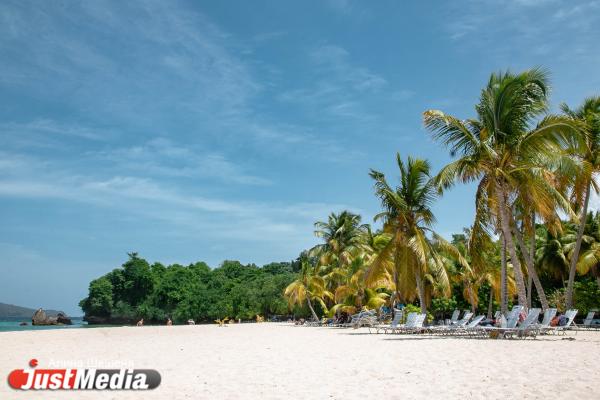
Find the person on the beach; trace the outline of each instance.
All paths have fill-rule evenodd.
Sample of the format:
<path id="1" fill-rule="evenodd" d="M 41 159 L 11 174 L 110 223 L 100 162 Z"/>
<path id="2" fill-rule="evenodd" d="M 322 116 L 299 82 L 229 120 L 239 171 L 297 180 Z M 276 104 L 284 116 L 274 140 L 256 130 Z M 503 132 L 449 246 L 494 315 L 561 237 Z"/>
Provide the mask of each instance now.
<path id="1" fill-rule="evenodd" d="M 169 318 L 168 317 L 166 325 L 168 326 L 172 326 L 172 320 Z"/>
<path id="2" fill-rule="evenodd" d="M 143 326 L 144 324 L 144 320 L 143 318 L 139 320 L 136 325 L 139 327 L 139 326 Z"/>

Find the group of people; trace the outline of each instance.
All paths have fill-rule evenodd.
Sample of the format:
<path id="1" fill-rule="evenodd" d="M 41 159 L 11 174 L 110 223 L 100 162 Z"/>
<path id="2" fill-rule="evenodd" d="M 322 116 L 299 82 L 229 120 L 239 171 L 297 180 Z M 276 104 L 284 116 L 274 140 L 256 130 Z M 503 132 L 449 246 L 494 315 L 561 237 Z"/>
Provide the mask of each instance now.
<path id="1" fill-rule="evenodd" d="M 144 320 L 142 317 L 135 325 L 139 327 L 144 326 Z M 173 324 L 171 319 L 169 318 L 167 318 L 166 325 L 168 326 L 172 326 Z M 188 322 L 189 324 L 189 321 Z"/>

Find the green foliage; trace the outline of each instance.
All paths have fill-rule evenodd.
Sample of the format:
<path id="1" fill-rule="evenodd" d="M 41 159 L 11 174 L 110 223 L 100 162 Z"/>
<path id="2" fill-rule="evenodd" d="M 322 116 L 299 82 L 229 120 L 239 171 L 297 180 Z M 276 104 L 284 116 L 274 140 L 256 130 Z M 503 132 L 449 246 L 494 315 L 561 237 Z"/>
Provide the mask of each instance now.
<path id="1" fill-rule="evenodd" d="M 591 310 L 595 310 L 600 309 L 600 288 L 595 280 L 589 279 L 579 281 L 574 282 L 574 307 L 579 311 L 577 315 L 581 316 L 586 314 Z M 549 302 L 552 306 L 557 308 L 561 312 L 565 312 L 565 305 L 566 297 L 565 288 L 559 288 L 552 292 L 549 297 Z"/>
<path id="2" fill-rule="evenodd" d="M 237 319 L 254 319 L 257 314 L 265 316 L 287 314 L 289 309 L 283 297 L 284 288 L 295 278 L 293 263 L 272 263 L 260 268 L 253 264 L 243 265 L 237 261 L 224 261 L 220 267 L 211 270 L 208 265 L 202 262 L 184 266 L 177 264 L 167 266 L 157 263 L 151 265 L 145 260 L 132 253 L 122 267 L 114 270 L 90 283 L 89 295 L 79 303 L 86 316 L 109 317 L 119 319 L 132 319 L 143 318 L 149 321 L 161 322 L 170 317 L 176 322 L 183 322 L 189 319 L 200 321 L 210 321 L 227 317 Z"/>
<path id="3" fill-rule="evenodd" d="M 452 313 L 457 307 L 457 302 L 454 296 L 451 298 L 436 298 L 432 299 L 431 308 L 432 313 L 435 315 L 436 319 L 444 319 L 448 316 L 452 314 Z"/>
<path id="4" fill-rule="evenodd" d="M 415 312 L 417 313 L 421 313 L 421 307 L 413 304 L 407 304 L 404 308 L 403 307 L 404 315 L 402 323 L 406 322 L 406 319 L 409 313 Z M 429 312 L 427 312 L 426 322 L 430 323 L 434 320 L 434 316 Z"/>
<path id="5" fill-rule="evenodd" d="M 88 297 L 82 300 L 79 305 L 85 313 L 87 315 L 110 316 L 113 306 L 113 297 L 112 293 L 113 287 L 109 279 L 102 277 L 91 282 L 89 286 L 89 293 Z"/>

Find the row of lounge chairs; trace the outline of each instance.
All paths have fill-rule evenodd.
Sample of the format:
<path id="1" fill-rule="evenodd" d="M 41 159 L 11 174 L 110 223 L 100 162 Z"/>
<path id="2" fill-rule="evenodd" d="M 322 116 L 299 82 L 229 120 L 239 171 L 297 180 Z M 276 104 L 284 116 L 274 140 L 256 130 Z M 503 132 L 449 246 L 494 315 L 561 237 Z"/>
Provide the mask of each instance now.
<path id="1" fill-rule="evenodd" d="M 538 307 L 530 309 L 524 320 L 519 325 L 519 316 L 523 310 L 523 306 L 514 306 L 507 318 L 501 318 L 500 326 L 480 326 L 481 322 L 486 318 L 483 314 L 473 318 L 473 313 L 467 311 L 459 321 L 455 313 L 448 323 L 443 325 L 424 326 L 425 314 L 411 313 L 407 316 L 405 325 L 398 322 L 402 319 L 402 312 L 397 312 L 395 317 L 389 325 L 377 325 L 368 327 L 370 332 L 379 333 L 421 333 L 433 335 L 458 336 L 489 338 L 534 338 L 540 334 L 563 334 L 571 327 L 578 310 L 569 310 L 565 315 L 567 321 L 565 325 L 554 327 L 550 323 L 557 313 L 557 309 L 549 309 L 544 312 L 542 322 L 538 322 L 541 311 Z"/>
<path id="2" fill-rule="evenodd" d="M 538 335 L 549 334 L 565 334 L 567 330 L 576 326 L 574 320 L 577 313 L 575 309 L 569 310 L 565 313 L 566 323 L 562 326 L 550 326 L 558 311 L 554 308 L 545 310 L 541 323 L 539 319 L 541 311 L 538 307 L 530 309 L 524 320 L 519 323 L 520 315 L 523 310 L 523 306 L 514 306 L 506 318 L 498 311 L 495 317 L 501 321 L 498 326 L 482 326 L 481 324 L 485 319 L 484 314 L 473 317 L 473 313 L 466 311 L 460 320 L 460 311 L 456 310 L 445 324 L 424 326 L 426 315 L 414 312 L 408 314 L 404 323 L 400 323 L 404 318 L 404 312 L 396 309 L 391 323 L 384 324 L 383 319 L 390 316 L 378 317 L 374 310 L 363 311 L 351 316 L 350 321 L 340 322 L 333 320 L 306 322 L 304 326 L 318 326 L 351 327 L 355 328 L 368 327 L 370 333 L 393 333 L 397 334 L 416 333 L 435 335 L 474 337 L 485 338 L 534 338 Z M 590 311 L 584 321 L 582 329 L 588 329 L 592 324 L 594 313 Z"/>

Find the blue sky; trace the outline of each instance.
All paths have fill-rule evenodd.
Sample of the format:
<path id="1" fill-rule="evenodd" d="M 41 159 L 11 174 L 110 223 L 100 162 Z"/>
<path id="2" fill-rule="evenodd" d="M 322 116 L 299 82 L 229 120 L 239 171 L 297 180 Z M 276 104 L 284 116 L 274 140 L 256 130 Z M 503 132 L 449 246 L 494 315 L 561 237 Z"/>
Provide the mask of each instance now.
<path id="1" fill-rule="evenodd" d="M 224 258 L 260 264 L 295 258 L 302 249 L 315 245 L 312 223 L 345 208 L 361 213 L 367 223 L 378 210 L 367 169 L 380 169 L 394 180 L 394 152 L 429 158 L 436 169 L 450 160 L 445 150 L 429 139 L 421 124 L 421 112 L 434 107 L 461 117 L 471 117 L 478 94 L 492 71 L 543 66 L 552 72 L 553 107 L 564 101 L 572 105 L 600 91 L 600 1 L 506 0 L 435 2 L 274 1 L 232 2 L 186 1 L 102 1 L 76 2 L 8 0 L 0 3 L 0 260 L 0 301 L 35 307 L 59 308 L 78 315 L 77 302 L 86 295 L 88 282 L 123 263 L 127 252 L 136 251 L 150 261 L 186 263 L 203 260 L 216 267 Z M 457 186 L 435 205 L 438 231 L 447 236 L 470 224 L 473 216 L 473 188 Z"/>

